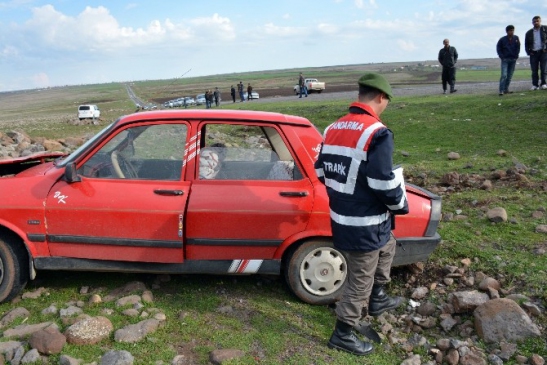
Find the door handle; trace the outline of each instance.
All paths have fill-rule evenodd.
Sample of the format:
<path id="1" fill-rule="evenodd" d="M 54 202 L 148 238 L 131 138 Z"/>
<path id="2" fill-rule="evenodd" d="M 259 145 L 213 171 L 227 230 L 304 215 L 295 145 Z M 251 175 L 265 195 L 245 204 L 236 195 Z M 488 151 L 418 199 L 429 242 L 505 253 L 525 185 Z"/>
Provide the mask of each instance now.
<path id="1" fill-rule="evenodd" d="M 308 192 L 304 191 L 298 192 L 289 192 L 283 191 L 279 193 L 280 196 L 287 197 L 303 197 L 308 196 Z"/>
<path id="2" fill-rule="evenodd" d="M 155 194 L 165 196 L 180 196 L 184 194 L 185 193 L 181 190 L 173 190 L 159 189 L 155 189 L 154 192 Z"/>

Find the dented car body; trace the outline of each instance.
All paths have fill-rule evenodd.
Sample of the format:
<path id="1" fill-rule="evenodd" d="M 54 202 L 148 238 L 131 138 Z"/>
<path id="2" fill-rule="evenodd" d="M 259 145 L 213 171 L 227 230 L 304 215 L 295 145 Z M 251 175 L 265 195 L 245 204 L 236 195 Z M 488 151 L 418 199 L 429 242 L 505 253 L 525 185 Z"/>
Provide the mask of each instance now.
<path id="1" fill-rule="evenodd" d="M 0 301 L 10 300 L 41 270 L 111 271 L 153 273 L 246 274 L 268 274 L 283 275 L 293 293 L 303 301 L 313 304 L 331 303 L 340 296 L 347 277 L 346 258 L 332 246 L 328 200 L 325 188 L 315 174 L 314 165 L 323 137 L 306 118 L 266 112 L 213 110 L 146 111 L 123 117 L 105 128 L 70 155 L 50 154 L 0 162 L 0 192 Z M 410 210 L 408 215 L 396 217 L 396 228 L 393 232 L 398 242 L 394 265 L 403 265 L 426 260 L 441 240 L 437 230 L 441 209 L 441 198 L 409 183 L 406 187 Z"/>

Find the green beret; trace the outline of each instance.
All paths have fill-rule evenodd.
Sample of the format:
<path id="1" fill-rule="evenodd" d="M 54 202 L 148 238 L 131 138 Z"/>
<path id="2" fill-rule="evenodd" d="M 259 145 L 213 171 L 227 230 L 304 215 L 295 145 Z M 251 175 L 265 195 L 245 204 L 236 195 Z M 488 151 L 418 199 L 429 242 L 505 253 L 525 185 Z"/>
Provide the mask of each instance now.
<path id="1" fill-rule="evenodd" d="M 373 73 L 367 73 L 358 80 L 358 84 L 363 86 L 368 87 L 374 88 L 386 94 L 390 100 L 393 98 L 393 95 L 391 87 L 388 81 L 384 77 L 379 74 Z"/>

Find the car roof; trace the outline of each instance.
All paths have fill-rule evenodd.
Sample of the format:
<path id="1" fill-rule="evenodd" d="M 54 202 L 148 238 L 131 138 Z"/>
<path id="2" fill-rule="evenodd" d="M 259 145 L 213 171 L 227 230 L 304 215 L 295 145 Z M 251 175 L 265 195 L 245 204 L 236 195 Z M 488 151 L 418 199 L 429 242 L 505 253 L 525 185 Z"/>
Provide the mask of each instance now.
<path id="1" fill-rule="evenodd" d="M 282 124 L 287 124 L 305 126 L 313 126 L 311 122 L 307 119 L 302 117 L 278 113 L 259 111 L 235 110 L 199 109 L 197 110 L 194 109 L 190 110 L 161 110 L 145 112 L 141 112 L 121 117 L 117 122 L 118 125 L 127 124 L 138 121 L 153 120 L 176 120 L 180 119 L 189 120 L 211 120 L 234 121 L 267 121 Z"/>

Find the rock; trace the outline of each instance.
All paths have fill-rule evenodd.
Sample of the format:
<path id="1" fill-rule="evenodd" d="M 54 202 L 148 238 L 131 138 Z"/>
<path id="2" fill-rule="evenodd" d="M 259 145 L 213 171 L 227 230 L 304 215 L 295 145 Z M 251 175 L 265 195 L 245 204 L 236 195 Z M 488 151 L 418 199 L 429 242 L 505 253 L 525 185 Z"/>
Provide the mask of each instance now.
<path id="1" fill-rule="evenodd" d="M 480 352 L 477 350 L 471 350 L 463 356 L 460 357 L 460 362 L 461 364 L 470 365 L 487 365 L 487 363 L 484 354 Z"/>
<path id="2" fill-rule="evenodd" d="M 452 298 L 452 304 L 454 308 L 455 313 L 461 313 L 470 312 L 474 310 L 480 305 L 486 302 L 490 299 L 488 295 L 484 293 L 481 293 L 475 290 L 471 291 L 453 293 Z"/>
<path id="3" fill-rule="evenodd" d="M 56 315 L 58 312 L 58 308 L 54 305 L 50 305 L 50 306 L 46 308 L 41 311 L 41 314 L 46 315 Z"/>
<path id="4" fill-rule="evenodd" d="M 461 158 L 459 153 L 455 152 L 450 152 L 447 154 L 447 158 L 450 160 L 457 160 Z"/>
<path id="5" fill-rule="evenodd" d="M 131 317 L 136 317 L 140 314 L 138 310 L 131 308 L 123 311 L 122 314 Z"/>
<path id="6" fill-rule="evenodd" d="M 507 152 L 505 150 L 501 149 L 497 151 L 497 155 L 501 157 L 503 157 L 507 156 Z"/>
<path id="7" fill-rule="evenodd" d="M 426 295 L 428 294 L 429 290 L 427 287 L 419 287 L 415 289 L 414 290 L 411 295 L 411 298 L 419 300 L 425 298 Z"/>
<path id="8" fill-rule="evenodd" d="M 26 353 L 22 358 L 20 363 L 23 364 L 32 364 L 37 362 L 41 360 L 41 358 L 39 353 L 36 349 L 32 349 Z"/>
<path id="9" fill-rule="evenodd" d="M 543 218 L 544 214 L 545 213 L 539 210 L 537 210 L 532 213 L 532 218 L 537 219 L 539 219 Z"/>
<path id="10" fill-rule="evenodd" d="M 124 286 L 113 290 L 107 295 L 103 298 L 104 302 L 110 302 L 134 292 L 142 292 L 148 289 L 144 283 L 138 281 L 134 281 L 129 283 Z"/>
<path id="11" fill-rule="evenodd" d="M 504 363 L 502 359 L 496 355 L 495 354 L 491 354 L 488 356 L 488 360 L 489 364 L 494 365 L 503 365 Z"/>
<path id="12" fill-rule="evenodd" d="M 457 365 L 460 357 L 458 351 L 455 349 L 449 349 L 445 357 L 444 358 L 449 365 Z"/>
<path id="13" fill-rule="evenodd" d="M 540 355 L 536 354 L 534 354 L 530 357 L 529 362 L 532 365 L 544 365 L 545 363 L 545 359 L 543 359 Z"/>
<path id="14" fill-rule="evenodd" d="M 538 233 L 547 233 L 547 225 L 538 225 L 537 227 L 536 225 L 535 232 Z"/>
<path id="15" fill-rule="evenodd" d="M 149 290 L 145 290 L 142 294 L 142 301 L 146 303 L 153 303 L 154 299 L 153 293 Z"/>
<path id="16" fill-rule="evenodd" d="M 495 279 L 490 277 L 485 277 L 479 284 L 479 289 L 485 291 L 487 291 L 489 287 L 490 288 L 497 290 L 499 290 L 501 287 L 500 283 Z"/>
<path id="17" fill-rule="evenodd" d="M 480 189 L 485 190 L 491 190 L 493 186 L 491 181 L 490 180 L 486 180 L 481 184 Z"/>
<path id="18" fill-rule="evenodd" d="M 401 365 L 421 365 L 421 359 L 420 355 L 416 354 L 412 354 L 402 362 L 401 361 Z"/>
<path id="19" fill-rule="evenodd" d="M 98 304 L 102 302 L 102 299 L 100 295 L 98 294 L 92 294 L 89 299 L 88 302 L 90 304 Z"/>
<path id="20" fill-rule="evenodd" d="M 436 307 L 434 303 L 428 301 L 420 305 L 416 310 L 416 312 L 422 316 L 427 317 L 425 316 L 430 316 L 436 311 Z"/>
<path id="21" fill-rule="evenodd" d="M 44 323 L 33 324 L 29 325 L 23 324 L 10 329 L 4 331 L 3 336 L 9 338 L 24 338 L 30 335 L 35 332 L 43 329 L 52 325 L 53 325 L 53 322 L 42 322 Z"/>
<path id="22" fill-rule="evenodd" d="M 501 350 L 498 356 L 502 359 L 502 360 L 507 361 L 514 355 L 517 350 L 517 345 L 513 343 L 508 343 L 504 341 L 500 341 L 500 350 Z"/>
<path id="23" fill-rule="evenodd" d="M 30 312 L 26 309 L 22 307 L 17 307 L 7 312 L 0 320 L 0 328 L 4 328 L 10 324 L 18 318 L 27 318 L 30 316 Z"/>
<path id="24" fill-rule="evenodd" d="M 68 343 L 79 345 L 88 344 L 95 344 L 108 337 L 113 330 L 113 326 L 109 319 L 101 316 L 97 316 L 84 319 L 72 325 L 64 332 Z"/>
<path id="25" fill-rule="evenodd" d="M 440 349 L 442 351 L 447 351 L 450 347 L 450 340 L 448 339 L 438 339 L 436 343 L 436 347 Z"/>
<path id="26" fill-rule="evenodd" d="M 0 354 L 13 354 L 17 349 L 23 345 L 23 343 L 18 341 L 3 341 L 5 342 L 0 342 Z"/>
<path id="27" fill-rule="evenodd" d="M 47 291 L 45 288 L 41 287 L 31 292 L 27 292 L 23 293 L 22 298 L 25 299 L 35 299 L 39 298 L 42 294 L 46 293 Z"/>
<path id="28" fill-rule="evenodd" d="M 110 350 L 101 357 L 100 365 L 132 365 L 134 361 L 134 358 L 130 352 L 124 350 L 118 351 L 114 350 Z"/>
<path id="29" fill-rule="evenodd" d="M 443 185 L 454 186 L 455 186 L 459 185 L 460 181 L 460 175 L 456 172 L 451 172 L 446 174 L 441 177 L 441 182 Z"/>
<path id="30" fill-rule="evenodd" d="M 527 302 L 522 303 L 521 305 L 530 315 L 535 316 L 540 316 L 542 312 L 539 306 L 538 306 L 533 303 L 527 301 Z"/>
<path id="31" fill-rule="evenodd" d="M 69 317 L 76 316 L 83 313 L 83 310 L 80 308 L 76 306 L 71 305 L 69 307 L 61 309 L 60 312 L 59 311 L 61 317 Z"/>
<path id="32" fill-rule="evenodd" d="M 444 331 L 447 332 L 451 331 L 453 327 L 457 324 L 457 322 L 451 315 L 447 314 L 441 316 L 442 319 L 440 324 Z"/>
<path id="33" fill-rule="evenodd" d="M 133 305 L 140 302 L 141 300 L 141 296 L 139 295 L 129 295 L 131 296 L 126 296 L 121 298 L 116 301 L 116 306 L 121 307 L 129 305 Z"/>
<path id="34" fill-rule="evenodd" d="M 133 343 L 140 341 L 145 338 L 149 334 L 155 332 L 159 326 L 160 322 L 156 319 L 147 319 L 136 324 L 130 325 L 116 331 L 114 338 L 116 342 Z"/>
<path id="35" fill-rule="evenodd" d="M 220 365 L 224 362 L 231 360 L 237 359 L 242 357 L 245 355 L 243 351 L 235 349 L 218 349 L 212 351 L 209 356 L 209 361 L 216 365 Z"/>
<path id="36" fill-rule="evenodd" d="M 495 223 L 506 222 L 508 218 L 507 213 L 504 208 L 500 207 L 496 207 L 491 209 L 486 213 L 486 215 L 489 220 L 490 221 Z"/>
<path id="37" fill-rule="evenodd" d="M 478 306 L 474 312 L 475 324 L 475 328 L 478 335 L 487 343 L 491 343 L 503 341 L 514 342 L 522 341 L 530 337 L 539 337 L 541 334 L 539 329 L 530 319 L 524 311 L 518 304 L 509 299 L 502 298 L 488 301 Z"/>
<path id="38" fill-rule="evenodd" d="M 60 353 L 66 343 L 66 338 L 57 328 L 53 327 L 48 327 L 41 330 L 35 332 L 30 336 L 29 341 L 30 346 L 35 349 L 42 354 L 48 355 Z"/>

